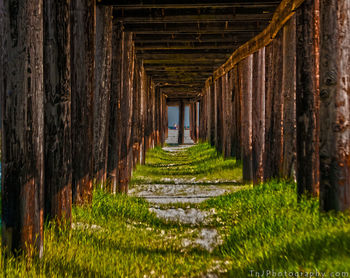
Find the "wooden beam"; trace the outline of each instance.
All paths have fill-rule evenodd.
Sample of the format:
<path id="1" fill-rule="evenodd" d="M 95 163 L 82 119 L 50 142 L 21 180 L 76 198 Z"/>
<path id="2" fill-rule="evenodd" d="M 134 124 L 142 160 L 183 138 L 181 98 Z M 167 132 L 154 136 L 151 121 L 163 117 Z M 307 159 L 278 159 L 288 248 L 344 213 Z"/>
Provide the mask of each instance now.
<path id="1" fill-rule="evenodd" d="M 231 1 L 218 1 L 214 2 L 210 1 L 201 1 L 201 3 L 189 3 L 183 0 L 174 2 L 170 1 L 157 1 L 155 2 L 150 0 L 146 1 L 135 0 L 131 1 L 123 0 L 115 1 L 117 0 L 98 0 L 99 4 L 106 5 L 113 5 L 115 9 L 171 9 L 187 9 L 210 8 L 230 8 L 234 7 L 267 8 L 271 8 L 275 7 L 279 4 L 278 0 L 263 1 L 259 2 L 255 1 L 247 1 L 241 0 L 233 2 Z"/>
<path id="2" fill-rule="evenodd" d="M 219 78 L 233 68 L 235 64 L 257 51 L 261 48 L 270 44 L 275 37 L 279 31 L 290 18 L 295 14 L 295 10 L 305 1 L 303 0 L 282 0 L 282 1 L 276 10 L 270 23 L 261 33 L 252 39 L 235 51 L 229 59 L 219 68 L 215 71 L 214 75 L 214 79 Z"/>
<path id="3" fill-rule="evenodd" d="M 266 27 L 265 23 L 234 23 L 231 22 L 227 23 L 221 23 L 201 24 L 197 23 L 191 24 L 172 23 L 166 24 L 147 24 L 145 23 L 140 26 L 140 24 L 124 24 L 125 30 L 137 34 L 146 34 L 153 35 L 154 33 L 161 34 L 211 34 L 234 33 L 246 33 L 257 32 L 261 31 Z"/>
<path id="4" fill-rule="evenodd" d="M 179 65 L 171 66 L 153 65 L 149 65 L 144 67 L 147 72 L 174 72 L 195 72 L 199 71 L 208 72 L 212 72 L 215 68 L 214 66 L 208 65 L 198 66 L 194 65 L 186 66 L 177 66 Z"/>
<path id="5" fill-rule="evenodd" d="M 135 34 L 134 39 L 135 43 L 187 43 L 191 42 L 204 43 L 238 43 L 242 41 L 247 41 L 259 33 L 257 31 L 250 32 L 237 34 L 228 33 L 208 34 L 159 34 L 155 33 L 150 36 L 146 34 Z"/>
<path id="6" fill-rule="evenodd" d="M 138 53 L 137 56 L 142 59 L 147 60 L 145 61 L 153 60 L 157 61 L 158 60 L 189 61 L 193 61 L 193 62 L 213 60 L 216 61 L 219 59 L 225 59 L 231 55 L 228 53 L 196 53 L 180 53 L 176 54 L 172 53 Z"/>
<path id="7" fill-rule="evenodd" d="M 272 13 L 250 14 L 237 14 L 229 13 L 227 14 L 208 14 L 186 15 L 177 15 L 157 16 L 153 16 L 149 14 L 142 16 L 125 16 L 115 15 L 118 21 L 122 22 L 126 24 L 133 23 L 131 24 L 154 23 L 188 23 L 199 22 L 203 23 L 216 22 L 245 22 L 249 23 L 253 21 L 254 22 L 268 22 L 272 17 Z"/>
<path id="8" fill-rule="evenodd" d="M 221 49 L 231 53 L 243 43 L 243 40 L 242 43 L 207 43 L 179 43 L 173 42 L 169 43 L 165 42 L 155 43 L 136 43 L 135 46 L 137 51 L 158 50 L 184 50 L 188 49 L 193 50 L 200 50 L 204 52 L 208 50 L 219 50 Z"/>

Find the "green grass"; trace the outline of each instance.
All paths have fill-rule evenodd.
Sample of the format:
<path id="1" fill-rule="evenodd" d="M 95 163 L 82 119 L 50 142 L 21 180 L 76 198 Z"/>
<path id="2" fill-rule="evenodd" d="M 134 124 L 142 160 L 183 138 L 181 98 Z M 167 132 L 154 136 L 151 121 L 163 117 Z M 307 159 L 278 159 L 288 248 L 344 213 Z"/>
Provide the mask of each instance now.
<path id="1" fill-rule="evenodd" d="M 175 178 L 189 180 L 195 178 L 196 181 L 205 183 L 215 181 L 223 183 L 233 184 L 241 182 L 242 178 L 242 174 L 240 162 L 238 162 L 233 158 L 223 159 L 221 155 L 217 153 L 215 149 L 206 143 L 202 143 L 180 152 L 173 153 L 166 151 L 159 147 L 149 151 L 146 160 L 146 165 L 139 165 L 133 175 L 131 185 L 145 183 L 174 183 L 173 179 Z"/>
<path id="2" fill-rule="evenodd" d="M 150 205 L 142 199 L 120 195 L 114 196 L 101 191 L 94 191 L 92 206 L 88 207 L 74 207 L 73 212 L 73 222 L 80 228 L 58 231 L 54 227 L 46 226 L 45 231 L 45 246 L 44 255 L 41 260 L 30 260 L 23 257 L 6 259 L 0 251 L 0 277 L 201 277 L 202 274 L 227 270 L 218 276 L 239 278 L 249 276 L 251 270 L 260 273 L 264 270 L 303 272 L 307 271 L 332 272 L 350 272 L 350 218 L 348 214 L 324 214 L 319 212 L 317 199 L 307 199 L 297 202 L 296 187 L 294 183 L 273 181 L 256 187 L 244 186 L 237 192 L 210 199 L 199 205 L 190 205 L 207 211 L 215 207 L 216 213 L 209 226 L 217 228 L 223 239 L 223 244 L 210 253 L 197 248 L 180 246 L 183 239 L 193 239 L 197 237 L 199 228 L 164 223 L 148 210 Z M 175 164 L 167 169 L 168 173 L 172 173 L 171 178 L 205 179 L 204 169 L 210 169 L 209 180 L 240 180 L 241 167 L 234 159 L 224 160 L 207 144 L 201 144 L 174 155 L 157 148 L 148 153 L 147 165 L 139 166 L 134 176 L 134 186 L 148 178 L 152 183 L 168 176 L 158 169 L 167 168 L 169 164 Z M 231 163 L 233 169 L 226 169 L 225 163 Z M 175 173 L 172 167 L 176 167 L 179 177 Z M 173 207 L 188 206 L 178 204 Z M 194 174 L 188 173 L 191 168 Z M 227 177 L 224 172 L 230 171 Z"/>
<path id="3" fill-rule="evenodd" d="M 246 277 L 250 270 L 260 271 L 264 270 L 287 271 L 320 271 L 328 273 L 335 271 L 348 271 L 350 276 L 350 219 L 348 214 L 324 214 L 319 212 L 319 205 L 316 199 L 303 199 L 298 205 L 295 184 L 280 182 L 271 182 L 261 186 L 246 190 L 242 190 L 236 193 L 212 199 L 201 205 L 203 209 L 217 207 L 219 219 L 218 224 L 226 235 L 226 239 L 223 245 L 217 250 L 218 254 L 229 257 L 235 262 L 230 272 L 230 277 Z"/>

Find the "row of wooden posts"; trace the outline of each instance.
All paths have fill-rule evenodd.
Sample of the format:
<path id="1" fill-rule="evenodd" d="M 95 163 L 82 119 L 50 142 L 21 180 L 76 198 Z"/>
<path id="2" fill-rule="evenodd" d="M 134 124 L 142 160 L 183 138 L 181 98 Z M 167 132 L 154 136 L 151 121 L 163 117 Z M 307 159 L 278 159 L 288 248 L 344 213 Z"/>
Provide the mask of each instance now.
<path id="1" fill-rule="evenodd" d="M 229 72 L 209 83 L 204 92 L 200 105 L 200 139 L 208 141 L 227 157 L 232 156 L 243 161 L 243 179 L 257 184 L 272 179 L 296 179 L 299 196 L 304 193 L 314 196 L 319 196 L 321 210 L 345 210 L 350 208 L 350 50 L 350 1 L 321 1 L 321 6 L 318 0 L 306 0 L 298 9 L 294 15 L 283 27 L 272 42 L 233 66 Z"/>
<path id="2" fill-rule="evenodd" d="M 167 113 L 166 100 L 154 83 L 146 74 L 141 62 L 136 58 L 132 32 L 124 32 L 122 27 L 112 16 L 112 7 L 96 6 L 95 0 L 58 1 L 46 0 L 0 1 L 0 89 L 2 113 L 2 232 L 2 246 L 13 252 L 24 250 L 28 252 L 34 250 L 43 253 L 43 226 L 45 220 L 70 223 L 72 203 L 83 204 L 91 202 L 93 186 L 104 186 L 111 192 L 126 192 L 132 169 L 138 163 L 144 163 L 146 150 L 164 142 L 167 125 Z"/>

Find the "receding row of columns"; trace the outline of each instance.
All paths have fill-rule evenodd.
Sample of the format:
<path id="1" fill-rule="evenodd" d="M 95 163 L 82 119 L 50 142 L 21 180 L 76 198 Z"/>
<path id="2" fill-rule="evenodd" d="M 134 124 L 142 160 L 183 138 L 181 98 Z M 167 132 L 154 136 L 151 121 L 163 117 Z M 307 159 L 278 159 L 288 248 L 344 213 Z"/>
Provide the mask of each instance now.
<path id="1" fill-rule="evenodd" d="M 208 141 L 225 156 L 234 156 L 243 163 L 243 180 L 256 184 L 273 179 L 296 179 L 299 197 L 304 194 L 320 197 L 320 205 L 322 210 L 345 210 L 350 208 L 350 123 L 349 95 L 350 87 L 349 52 L 350 32 L 346 23 L 350 20 L 350 1 L 322 0 L 318 1 L 306 0 L 298 9 L 295 14 L 279 32 L 271 43 L 238 63 L 226 74 L 207 85 L 200 104 L 200 139 Z"/>
<path id="2" fill-rule="evenodd" d="M 85 204 L 91 202 L 94 184 L 111 192 L 127 192 L 132 169 L 138 163 L 144 163 L 146 150 L 164 142 L 167 125 L 165 97 L 146 74 L 141 61 L 136 58 L 132 32 L 124 32 L 123 27 L 112 15 L 112 7 L 96 6 L 96 0 L 55 1 L 51 0 L 0 1 L 0 85 L 2 116 L 2 233 L 3 247 L 14 252 L 24 250 L 31 254 L 32 249 L 41 254 L 43 249 L 43 226 L 45 220 L 54 220 L 61 224 L 70 224 L 72 204 Z"/>

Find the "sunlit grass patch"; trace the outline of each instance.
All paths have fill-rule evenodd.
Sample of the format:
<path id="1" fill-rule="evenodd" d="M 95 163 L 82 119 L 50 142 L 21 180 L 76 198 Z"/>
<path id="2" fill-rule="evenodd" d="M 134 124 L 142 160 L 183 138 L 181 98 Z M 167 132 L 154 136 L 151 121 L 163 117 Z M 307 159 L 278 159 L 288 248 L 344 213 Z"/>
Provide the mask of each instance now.
<path id="1" fill-rule="evenodd" d="M 335 215 L 320 213 L 317 199 L 303 199 L 299 204 L 297 201 L 296 188 L 295 184 L 283 182 L 271 182 L 266 184 L 209 200 L 201 205 L 202 209 L 217 207 L 218 215 L 223 226 L 222 230 L 227 236 L 225 242 L 217 251 L 224 256 L 229 256 L 235 263 L 230 272 L 232 277 L 247 277 L 250 270 L 261 271 L 265 270 L 286 271 L 350 271 L 350 220 L 349 215 L 340 213 Z"/>
<path id="2" fill-rule="evenodd" d="M 231 181 L 234 183 L 239 183 L 242 179 L 242 172 L 240 163 L 233 158 L 224 159 L 215 149 L 207 143 L 203 143 L 177 152 L 172 152 L 166 151 L 159 147 L 151 150 L 147 153 L 146 165 L 139 165 L 133 175 L 131 185 L 145 183 L 158 183 L 167 182 L 172 183 L 166 180 L 168 179 L 175 178 L 182 178 L 187 180 L 194 179 L 197 181 L 205 181 L 224 182 Z"/>

